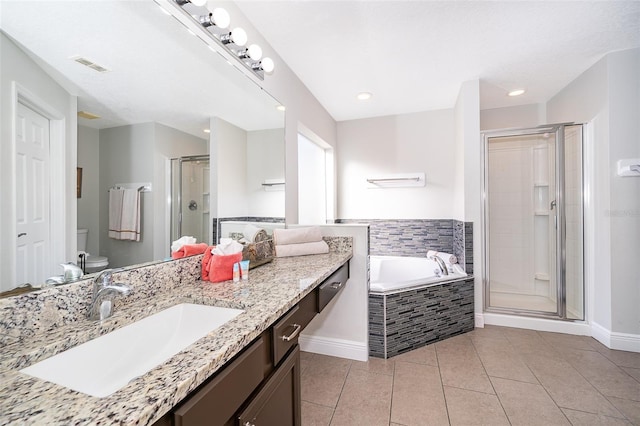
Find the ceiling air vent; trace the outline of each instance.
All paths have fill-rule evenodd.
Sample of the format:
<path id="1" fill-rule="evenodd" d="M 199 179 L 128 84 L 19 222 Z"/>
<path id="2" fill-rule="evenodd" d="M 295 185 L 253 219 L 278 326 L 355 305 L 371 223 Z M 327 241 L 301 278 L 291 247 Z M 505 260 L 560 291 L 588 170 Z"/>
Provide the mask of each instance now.
<path id="1" fill-rule="evenodd" d="M 110 70 L 84 57 L 78 56 L 74 56 L 69 59 L 71 59 L 98 72 L 104 73 L 110 71 Z"/>

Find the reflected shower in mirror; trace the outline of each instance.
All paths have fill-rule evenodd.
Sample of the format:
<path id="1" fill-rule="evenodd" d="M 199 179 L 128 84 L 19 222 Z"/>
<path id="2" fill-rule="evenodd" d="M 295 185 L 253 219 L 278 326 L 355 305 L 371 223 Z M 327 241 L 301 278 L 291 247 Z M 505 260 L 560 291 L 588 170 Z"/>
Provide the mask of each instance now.
<path id="1" fill-rule="evenodd" d="M 205 187 L 206 175 L 202 175 L 202 189 L 187 200 L 186 212 L 192 197 L 202 222 L 201 239 L 210 244 L 217 238 L 217 217 L 275 217 L 284 221 L 284 195 L 258 204 L 248 183 L 259 174 L 261 180 L 284 177 L 284 113 L 275 108 L 280 105 L 240 69 L 230 64 L 152 2 L 93 1 L 51 1 L 43 2 L 2 2 L 0 18 L 1 83 L 3 108 L 0 112 L 3 143 L 0 157 L 2 194 L 0 201 L 0 235 L 14 235 L 5 242 L 8 248 L 0 261 L 0 293 L 26 283 L 38 288 L 46 277 L 62 274 L 61 263 L 77 261 L 78 247 L 77 229 L 87 229 L 85 252 L 108 259 L 108 267 L 121 267 L 169 259 L 171 242 L 177 234 L 171 234 L 171 159 L 210 155 L 208 202 Z M 48 120 L 51 131 L 51 155 L 44 166 L 37 192 L 52 203 L 45 225 L 51 238 L 37 250 L 22 241 L 33 236 L 14 238 L 20 232 L 18 221 L 23 212 L 13 200 L 28 192 L 18 189 L 14 135 L 10 132 L 16 122 L 17 103 L 25 104 Z M 140 242 L 109 239 L 109 189 L 115 186 L 133 187 L 138 184 L 149 185 L 150 191 L 141 193 Z M 230 142 L 210 127 L 217 121 L 245 135 L 242 157 L 231 156 L 234 149 L 218 148 Z M 233 197 L 227 199 L 225 190 L 238 184 L 237 176 L 227 169 L 219 169 L 220 164 L 245 171 L 245 189 L 234 191 Z M 82 167 L 81 198 L 76 197 L 76 167 Z M 96 30 L 94 17 L 100 16 L 100 31 Z M 21 279 L 18 271 L 35 272 Z M 262 161 L 255 161 L 254 149 Z M 273 172 L 274 164 L 283 169 Z M 281 155 L 274 163 L 272 155 Z"/>

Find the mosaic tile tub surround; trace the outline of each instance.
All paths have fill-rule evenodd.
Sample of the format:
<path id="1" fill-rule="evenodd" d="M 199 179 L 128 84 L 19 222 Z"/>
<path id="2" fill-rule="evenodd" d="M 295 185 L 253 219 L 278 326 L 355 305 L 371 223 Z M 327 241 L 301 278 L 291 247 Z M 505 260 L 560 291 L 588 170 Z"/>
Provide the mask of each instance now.
<path id="1" fill-rule="evenodd" d="M 467 278 L 463 280 L 385 294 L 369 293 L 369 354 L 374 357 L 387 358 L 460 334 L 474 330 L 474 278 Z"/>
<path id="2" fill-rule="evenodd" d="M 425 257 L 428 250 L 435 250 L 454 254 L 458 259 L 458 263 L 463 266 L 468 274 L 473 273 L 473 223 L 449 219 L 338 219 L 336 223 L 370 223 L 370 255 L 376 255 Z"/>

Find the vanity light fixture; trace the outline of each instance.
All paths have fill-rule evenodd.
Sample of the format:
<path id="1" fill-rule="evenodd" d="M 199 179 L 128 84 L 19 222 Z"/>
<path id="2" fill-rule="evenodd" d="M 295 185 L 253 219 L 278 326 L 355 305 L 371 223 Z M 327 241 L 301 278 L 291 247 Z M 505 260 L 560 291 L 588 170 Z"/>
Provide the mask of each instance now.
<path id="1" fill-rule="evenodd" d="M 189 24 L 184 22 L 184 17 L 196 23 L 205 31 L 198 36 L 207 44 L 211 50 L 216 51 L 213 45 L 203 35 L 207 36 L 239 61 L 259 78 L 264 80 L 264 74 L 271 74 L 276 66 L 271 58 L 263 57 L 262 48 L 256 44 L 251 44 L 246 47 L 248 40 L 247 32 L 240 27 L 236 27 L 229 31 L 228 29 L 231 23 L 231 19 L 226 9 L 206 7 L 209 0 L 155 0 L 160 6 L 170 4 L 174 5 L 174 10 L 169 13 L 183 23 L 187 28 L 189 32 L 193 33 L 189 28 L 197 32 L 195 28 Z M 176 15 L 176 10 L 183 14 L 182 18 Z"/>
<path id="2" fill-rule="evenodd" d="M 240 27 L 236 27 L 230 32 L 221 36 L 220 40 L 224 45 L 228 45 L 232 43 L 236 46 L 241 47 L 245 45 L 248 40 L 246 32 Z"/>
<path id="3" fill-rule="evenodd" d="M 508 96 L 512 97 L 519 96 L 525 93 L 525 90 L 523 89 L 516 89 L 509 92 L 508 91 Z"/>
<path id="4" fill-rule="evenodd" d="M 370 92 L 361 92 L 357 94 L 357 99 L 363 101 L 371 99 L 372 95 Z"/>
<path id="5" fill-rule="evenodd" d="M 225 9 L 221 8 L 217 8 L 207 15 L 202 15 L 197 18 L 201 25 L 206 28 L 213 26 L 218 28 L 223 29 L 227 28 L 230 24 L 230 17 L 228 13 Z"/>

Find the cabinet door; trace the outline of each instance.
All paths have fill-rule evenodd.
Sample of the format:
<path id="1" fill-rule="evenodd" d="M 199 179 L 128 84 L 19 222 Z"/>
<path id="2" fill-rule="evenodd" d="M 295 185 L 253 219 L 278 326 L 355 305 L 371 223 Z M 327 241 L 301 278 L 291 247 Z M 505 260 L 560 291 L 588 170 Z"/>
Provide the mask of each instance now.
<path id="1" fill-rule="evenodd" d="M 299 348 L 297 344 L 278 368 L 274 372 L 259 392 L 239 415 L 238 426 L 299 426 L 301 422 L 300 381 L 300 361 Z"/>

